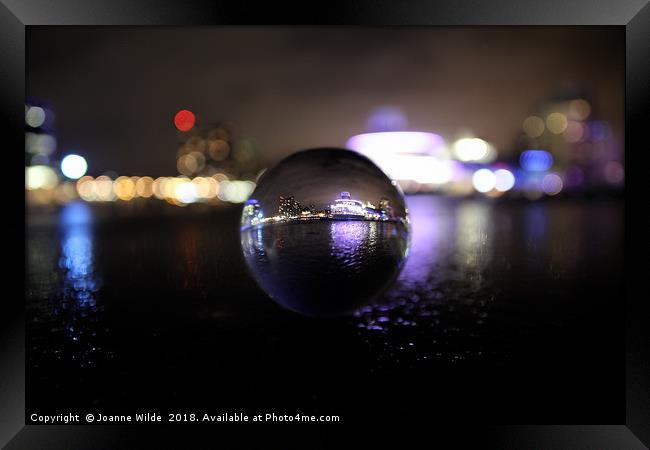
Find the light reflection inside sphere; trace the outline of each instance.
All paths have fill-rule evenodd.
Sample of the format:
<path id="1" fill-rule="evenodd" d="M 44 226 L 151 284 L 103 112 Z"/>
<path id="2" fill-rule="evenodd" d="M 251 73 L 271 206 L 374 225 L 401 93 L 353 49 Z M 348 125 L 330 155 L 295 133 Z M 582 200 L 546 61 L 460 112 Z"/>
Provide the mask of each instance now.
<path id="1" fill-rule="evenodd" d="M 257 283 L 270 297 L 283 307 L 308 316 L 330 316 L 350 313 L 374 299 L 393 283 L 405 262 L 409 244 L 409 223 L 403 195 L 385 174 L 366 157 L 344 149 L 322 148 L 295 153 L 264 173 L 251 197 L 244 206 L 241 224 L 241 243 L 246 262 Z"/>

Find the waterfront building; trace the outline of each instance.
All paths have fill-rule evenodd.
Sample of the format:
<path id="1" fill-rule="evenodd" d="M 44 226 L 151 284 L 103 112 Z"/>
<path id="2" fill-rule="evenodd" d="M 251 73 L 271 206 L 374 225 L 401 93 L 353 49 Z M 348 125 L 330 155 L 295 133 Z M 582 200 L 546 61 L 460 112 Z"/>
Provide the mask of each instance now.
<path id="1" fill-rule="evenodd" d="M 287 219 L 300 217 L 302 212 L 302 208 L 299 202 L 295 200 L 294 196 L 284 197 L 280 195 L 279 200 L 278 214 L 282 219 Z"/>
<path id="2" fill-rule="evenodd" d="M 347 217 L 354 218 L 361 218 L 365 217 L 365 209 L 363 203 L 358 200 L 352 199 L 350 193 L 344 190 L 330 207 L 331 213 L 333 217 L 338 217 L 343 218 Z"/>

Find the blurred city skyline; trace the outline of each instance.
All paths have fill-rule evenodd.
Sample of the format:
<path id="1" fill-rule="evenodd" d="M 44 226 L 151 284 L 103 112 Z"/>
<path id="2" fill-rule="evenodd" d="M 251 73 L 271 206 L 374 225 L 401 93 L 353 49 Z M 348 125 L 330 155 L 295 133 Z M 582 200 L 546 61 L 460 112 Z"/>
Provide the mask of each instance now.
<path id="1" fill-rule="evenodd" d="M 523 120 L 554 99 L 588 98 L 594 116 L 610 124 L 613 139 L 622 144 L 624 96 L 624 31 L 617 27 L 457 27 L 401 28 L 222 27 L 212 28 L 31 27 L 27 37 L 27 95 L 49 104 L 56 115 L 57 156 L 76 152 L 88 159 L 89 173 L 97 176 L 107 171 L 148 176 L 173 175 L 177 170 L 176 155 L 182 139 L 173 122 L 176 111 L 186 108 L 194 112 L 200 127 L 226 122 L 234 125 L 237 135 L 253 140 L 260 166 L 267 166 L 300 149 L 328 146 L 343 147 L 351 136 L 368 131 L 367 121 L 374 109 L 388 105 L 399 108 L 406 114 L 408 130 L 436 132 L 448 142 L 473 134 L 493 143 L 502 158 L 515 158 Z"/>

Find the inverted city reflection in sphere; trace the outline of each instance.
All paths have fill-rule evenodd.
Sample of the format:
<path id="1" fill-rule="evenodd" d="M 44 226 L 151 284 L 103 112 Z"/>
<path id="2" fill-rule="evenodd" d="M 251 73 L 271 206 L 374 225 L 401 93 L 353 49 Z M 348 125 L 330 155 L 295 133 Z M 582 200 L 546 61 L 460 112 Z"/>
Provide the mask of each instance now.
<path id="1" fill-rule="evenodd" d="M 372 300 L 394 281 L 402 268 L 409 247 L 409 224 L 403 196 L 396 186 L 378 167 L 365 157 L 349 150 L 322 148 L 295 153 L 264 173 L 251 197 L 244 206 L 241 224 L 241 243 L 246 262 L 259 285 L 281 306 L 308 316 L 329 316 L 350 313 Z"/>

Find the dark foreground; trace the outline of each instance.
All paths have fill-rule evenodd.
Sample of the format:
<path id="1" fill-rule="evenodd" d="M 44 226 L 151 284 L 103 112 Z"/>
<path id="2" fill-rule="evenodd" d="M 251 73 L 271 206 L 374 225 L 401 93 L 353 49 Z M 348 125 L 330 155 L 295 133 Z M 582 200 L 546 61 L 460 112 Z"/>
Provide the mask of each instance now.
<path id="1" fill-rule="evenodd" d="M 145 407 L 238 412 L 263 409 L 284 413 L 338 413 L 347 422 L 371 418 L 506 423 L 622 423 L 624 419 L 623 208 L 620 202 L 563 200 L 544 203 L 499 203 L 420 196 L 408 199 L 413 229 L 411 253 L 399 280 L 376 302 L 345 318 L 307 318 L 279 307 L 260 290 L 248 273 L 240 249 L 237 211 L 158 208 L 146 215 L 130 211 L 130 205 L 70 205 L 58 214 L 28 215 L 27 268 L 27 410 L 62 412 L 72 407 L 109 412 L 125 408 L 132 413 Z"/>

